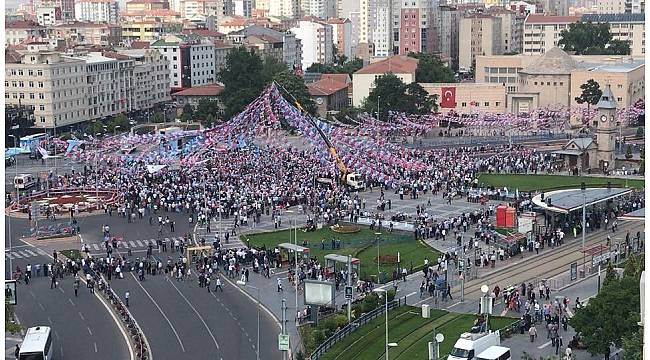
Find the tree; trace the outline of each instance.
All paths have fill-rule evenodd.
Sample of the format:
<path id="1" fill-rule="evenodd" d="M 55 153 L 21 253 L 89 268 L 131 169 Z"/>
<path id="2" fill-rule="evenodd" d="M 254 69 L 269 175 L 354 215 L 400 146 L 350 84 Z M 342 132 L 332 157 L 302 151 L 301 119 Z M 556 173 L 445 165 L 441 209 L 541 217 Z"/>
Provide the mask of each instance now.
<path id="1" fill-rule="evenodd" d="M 576 311 L 575 316 L 569 321 L 572 327 L 581 334 L 589 352 L 593 354 L 605 352 L 611 343 L 620 348 L 623 344 L 623 338 L 631 336 L 638 328 L 640 307 L 639 278 L 636 272 L 626 271 L 621 279 L 613 279 L 605 282 L 599 294 L 590 300 L 587 306 Z"/>
<path id="2" fill-rule="evenodd" d="M 633 333 L 623 337 L 622 339 L 623 347 L 623 360 L 641 360 L 643 357 L 642 353 L 643 347 L 643 340 L 641 335 L 639 331 Z"/>
<path id="3" fill-rule="evenodd" d="M 574 52 L 578 55 L 625 55 L 630 53 L 629 41 L 613 40 L 608 23 L 577 22 L 569 25 L 569 29 L 562 30 L 560 34 L 561 38 L 558 42 L 558 46 L 562 47 L 566 51 Z"/>
<path id="4" fill-rule="evenodd" d="M 99 121 L 90 121 L 86 126 L 84 132 L 89 135 L 95 137 L 97 133 L 103 133 L 103 126 L 101 122 Z"/>
<path id="5" fill-rule="evenodd" d="M 437 56 L 418 53 L 409 53 L 409 57 L 419 59 L 415 75 L 417 83 L 448 83 L 455 82 L 454 74 L 452 70 L 445 65 Z"/>
<path id="6" fill-rule="evenodd" d="M 363 67 L 363 60 L 359 58 L 356 58 L 349 60 L 346 57 L 345 61 L 341 61 L 336 65 L 318 63 L 314 63 L 305 70 L 308 72 L 319 73 L 323 74 L 334 73 L 346 73 L 350 75 L 357 71 Z"/>
<path id="7" fill-rule="evenodd" d="M 226 63 L 223 69 L 219 73 L 217 77 L 220 82 L 224 84 L 225 88 L 223 92 L 219 95 L 225 108 L 225 118 L 229 119 L 240 112 L 261 93 L 265 84 L 265 78 L 261 76 L 263 68 L 263 63 L 261 59 L 257 54 L 250 52 L 245 47 L 239 47 L 229 52 L 226 58 Z"/>
<path id="8" fill-rule="evenodd" d="M 384 120 L 388 120 L 388 111 L 405 112 L 411 114 L 424 114 L 430 112 L 435 103 L 435 99 L 430 96 L 418 83 L 407 85 L 403 83 L 401 79 L 391 73 L 389 73 L 378 78 L 375 82 L 375 87 L 364 101 L 364 110 L 369 113 L 376 113 L 379 104 L 379 119 Z"/>
<path id="9" fill-rule="evenodd" d="M 287 70 L 276 74 L 273 79 L 275 81 L 279 84 L 294 97 L 295 97 L 302 106 L 304 110 L 313 115 L 316 115 L 316 106 L 308 91 L 303 78 L 297 75 L 293 72 Z M 282 93 L 286 100 L 293 104 L 294 102 L 293 98 L 282 91 Z"/>
<path id="10" fill-rule="evenodd" d="M 109 133 L 113 133 L 116 129 L 118 129 L 122 131 L 127 131 L 129 130 L 131 126 L 127 117 L 124 113 L 120 113 L 112 120 L 107 124 L 107 130 Z"/>
<path id="11" fill-rule="evenodd" d="M 633 156 L 632 150 L 632 146 L 628 144 L 626 150 L 625 158 L 627 159 L 631 159 Z"/>
<path id="12" fill-rule="evenodd" d="M 155 111 L 151 119 L 152 122 L 155 123 L 161 123 L 165 122 L 165 117 L 163 113 L 158 111 Z"/>
<path id="13" fill-rule="evenodd" d="M 194 115 L 194 110 L 191 104 L 188 103 L 183 106 L 181 117 L 180 117 L 182 121 L 187 122 L 191 121 L 193 119 Z"/>
<path id="14" fill-rule="evenodd" d="M 588 110 L 589 112 L 590 105 L 596 105 L 601 97 L 602 95 L 602 89 L 601 91 L 599 83 L 592 79 L 589 79 L 586 83 L 581 85 L 582 94 L 574 99 L 579 104 L 587 103 Z"/>
<path id="15" fill-rule="evenodd" d="M 275 58 L 271 57 L 266 57 L 263 64 L 262 75 L 265 85 L 271 82 L 277 74 L 285 71 L 289 71 L 288 67 L 284 62 L 280 61 Z"/>
<path id="16" fill-rule="evenodd" d="M 207 127 L 211 127 L 216 123 L 216 119 L 220 118 L 223 112 L 219 105 L 218 100 L 212 99 L 201 99 L 198 104 L 195 113 L 194 111 L 195 118 L 203 123 Z"/>

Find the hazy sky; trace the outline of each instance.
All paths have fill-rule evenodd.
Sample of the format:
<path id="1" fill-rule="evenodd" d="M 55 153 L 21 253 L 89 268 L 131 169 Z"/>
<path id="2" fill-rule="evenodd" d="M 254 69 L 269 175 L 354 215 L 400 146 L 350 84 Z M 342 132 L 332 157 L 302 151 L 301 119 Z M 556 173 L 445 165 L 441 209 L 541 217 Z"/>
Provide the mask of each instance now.
<path id="1" fill-rule="evenodd" d="M 27 3 L 27 1 L 23 0 L 5 0 L 5 8 L 14 8 L 18 6 L 19 4 L 23 3 Z"/>

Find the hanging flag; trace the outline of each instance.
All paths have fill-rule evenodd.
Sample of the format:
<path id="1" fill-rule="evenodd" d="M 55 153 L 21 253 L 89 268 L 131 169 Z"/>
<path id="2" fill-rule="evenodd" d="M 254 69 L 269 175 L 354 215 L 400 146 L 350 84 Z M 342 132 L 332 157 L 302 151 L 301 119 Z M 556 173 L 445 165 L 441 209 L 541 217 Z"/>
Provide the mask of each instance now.
<path id="1" fill-rule="evenodd" d="M 441 106 L 443 108 L 455 108 L 456 106 L 456 101 L 455 97 L 456 93 L 456 88 L 454 87 L 442 87 L 441 90 L 442 95 Z"/>

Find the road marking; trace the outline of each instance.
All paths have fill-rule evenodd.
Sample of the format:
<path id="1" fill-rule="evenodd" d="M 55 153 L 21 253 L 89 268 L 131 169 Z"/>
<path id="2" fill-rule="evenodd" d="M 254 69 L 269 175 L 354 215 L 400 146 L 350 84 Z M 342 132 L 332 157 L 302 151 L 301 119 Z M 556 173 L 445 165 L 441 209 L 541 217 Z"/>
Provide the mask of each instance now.
<path id="1" fill-rule="evenodd" d="M 412 292 L 408 294 L 405 296 L 407 298 L 413 295 L 417 294 L 417 292 Z"/>
<path id="2" fill-rule="evenodd" d="M 129 245 L 130 244 L 132 248 L 137 246 L 134 241 L 129 241 Z"/>
<path id="3" fill-rule="evenodd" d="M 145 245 L 144 246 L 140 240 L 136 240 L 136 244 L 137 243 L 139 247 L 144 247 Z"/>
<path id="4" fill-rule="evenodd" d="M 96 342 L 94 342 L 94 350 L 96 354 L 98 351 Z"/>
<path id="5" fill-rule="evenodd" d="M 15 257 L 15 255 L 14 254 L 10 252 L 6 252 L 5 255 L 5 257 L 13 260 Z"/>
<path id="6" fill-rule="evenodd" d="M 157 242 L 156 239 L 150 239 L 149 241 L 152 246 L 157 246 Z"/>
<path id="7" fill-rule="evenodd" d="M 84 320 L 85 322 L 85 319 L 82 314 L 81 312 L 78 312 L 79 315 L 83 322 Z"/>
<path id="8" fill-rule="evenodd" d="M 459 301 L 447 307 L 447 309 L 451 308 L 460 304 L 462 303 Z"/>
<path id="9" fill-rule="evenodd" d="M 23 254 L 18 251 L 15 251 L 14 254 L 17 258 L 23 258 L 24 256 Z"/>
<path id="10" fill-rule="evenodd" d="M 551 345 L 552 341 L 549 341 L 545 343 L 539 346 L 538 345 L 538 349 L 542 349 L 550 345 Z"/>
<path id="11" fill-rule="evenodd" d="M 220 348 L 218 343 L 212 332 L 200 314 L 195 308 L 187 299 L 182 293 L 168 277 L 166 277 L 166 279 L 176 290 L 196 314 L 197 316 L 201 321 L 210 335 L 217 349 L 219 350 Z"/>
<path id="12" fill-rule="evenodd" d="M 118 247 L 128 248 L 128 243 L 125 241 L 118 241 Z"/>
<path id="13" fill-rule="evenodd" d="M 23 251 L 29 255 L 29 256 L 33 257 L 38 256 L 38 255 L 30 250 L 26 249 Z"/>
<path id="14" fill-rule="evenodd" d="M 70 297 L 69 299 L 68 297 L 68 301 L 74 306 L 76 306 Z"/>
<path id="15" fill-rule="evenodd" d="M 98 251 L 99 250 L 100 250 L 99 246 L 95 243 L 94 243 L 91 245 L 95 248 L 94 249 Z"/>
<path id="16" fill-rule="evenodd" d="M 37 303 L 43 312 L 44 310 L 45 312 L 45 309 L 43 305 L 39 302 L 37 302 Z"/>
<path id="17" fill-rule="evenodd" d="M 31 245 L 14 245 L 10 247 L 13 249 L 27 247 L 31 247 Z M 10 249 L 5 249 L 5 253 L 6 252 L 10 251 Z"/>
<path id="18" fill-rule="evenodd" d="M 169 325 L 176 337 L 180 345 L 183 352 L 185 352 L 185 349 L 179 335 L 169 319 L 160 307 L 153 298 L 137 279 L 133 273 L 131 272 L 132 277 L 156 307 L 163 316 Z"/>
<path id="19" fill-rule="evenodd" d="M 92 336 L 93 335 L 91 330 L 90 327 L 87 326 L 87 329 L 90 335 Z"/>
<path id="20" fill-rule="evenodd" d="M 63 351 L 63 347 L 61 345 L 60 349 L 61 359 L 64 359 L 63 353 L 64 355 Z"/>
<path id="21" fill-rule="evenodd" d="M 59 336 L 57 331 L 55 329 L 54 334 L 56 339 L 59 340 Z"/>
<path id="22" fill-rule="evenodd" d="M 53 323 L 50 317 L 47 317 L 48 323 L 52 325 L 53 325 Z"/>

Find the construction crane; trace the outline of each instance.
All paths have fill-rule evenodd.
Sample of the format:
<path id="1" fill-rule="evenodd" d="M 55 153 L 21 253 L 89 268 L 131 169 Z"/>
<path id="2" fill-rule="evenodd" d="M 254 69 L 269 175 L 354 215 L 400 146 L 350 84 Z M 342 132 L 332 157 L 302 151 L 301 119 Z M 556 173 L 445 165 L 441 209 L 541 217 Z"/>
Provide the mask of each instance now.
<path id="1" fill-rule="evenodd" d="M 311 125 L 315 128 L 327 147 L 329 153 L 335 161 L 340 172 L 340 177 L 341 183 L 346 184 L 356 190 L 360 190 L 366 187 L 365 186 L 360 175 L 355 173 L 351 173 L 349 169 L 346 165 L 343 160 L 338 154 L 336 149 L 330 140 L 322 130 L 318 126 L 313 117 L 305 110 L 297 99 L 283 86 L 274 80 L 274 84 L 285 92 L 293 101 L 297 109 L 310 121 Z"/>

